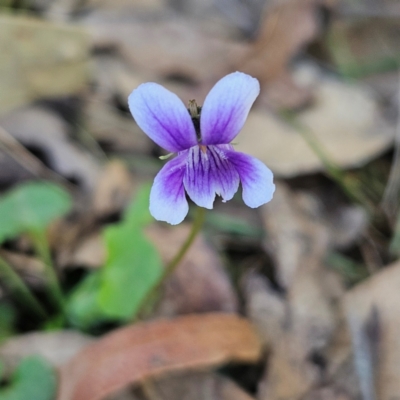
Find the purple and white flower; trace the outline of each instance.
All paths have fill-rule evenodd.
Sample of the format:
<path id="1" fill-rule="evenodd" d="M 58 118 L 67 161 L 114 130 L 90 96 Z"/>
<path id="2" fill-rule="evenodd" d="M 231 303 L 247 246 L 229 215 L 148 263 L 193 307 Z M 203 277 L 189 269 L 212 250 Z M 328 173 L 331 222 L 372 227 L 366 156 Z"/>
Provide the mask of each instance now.
<path id="1" fill-rule="evenodd" d="M 244 124 L 252 105 L 259 93 L 260 88 L 258 80 L 244 73 L 236 72 L 226 76 L 216 83 L 207 96 L 201 109 L 193 101 L 189 102 L 189 110 L 176 95 L 156 83 L 144 83 L 132 92 L 128 99 L 130 111 L 138 125 L 156 144 L 172 153 L 177 153 L 176 157 L 167 162 L 155 178 L 150 197 L 150 213 L 158 220 L 165 221 L 171 224 L 180 224 L 188 213 L 188 203 L 185 193 L 199 206 L 212 209 L 215 197 L 219 194 L 224 202 L 233 198 L 241 181 L 243 201 L 250 207 L 255 208 L 271 200 L 275 189 L 272 172 L 260 161 L 248 155 L 235 151 L 230 143 L 238 135 Z"/>

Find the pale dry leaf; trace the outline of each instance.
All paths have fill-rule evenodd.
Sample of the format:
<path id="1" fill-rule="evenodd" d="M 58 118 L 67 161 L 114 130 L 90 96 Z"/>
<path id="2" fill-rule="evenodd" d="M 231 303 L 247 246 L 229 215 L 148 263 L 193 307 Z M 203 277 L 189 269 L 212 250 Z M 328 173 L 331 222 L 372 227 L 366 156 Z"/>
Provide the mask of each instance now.
<path id="1" fill-rule="evenodd" d="M 3 114 L 17 107 L 38 99 L 46 97 L 59 97 L 77 94 L 86 87 L 89 74 L 88 64 L 89 54 L 89 36 L 82 28 L 76 26 L 55 24 L 47 21 L 25 16 L 18 16 L 8 13 L 3 13 L 0 17 L 0 52 L 2 56 L 0 62 L 0 113 Z"/>
<path id="2" fill-rule="evenodd" d="M 106 110 L 108 115 L 117 121 L 115 110 L 109 105 L 107 110 L 107 103 L 115 101 L 115 95 L 120 101 L 125 102 L 132 90 L 147 80 L 154 79 L 152 75 L 146 74 L 145 71 L 139 73 L 130 66 L 122 57 L 117 54 L 101 54 L 95 56 L 94 63 L 94 79 L 96 83 L 96 91 L 97 97 L 92 100 L 99 104 L 92 104 L 90 107 Z M 96 117 L 100 117 L 96 112 Z M 131 117 L 128 121 L 132 122 Z M 122 121 L 119 125 L 123 126 Z M 128 127 L 129 123 L 124 125 Z M 112 110 L 115 113 L 111 114 Z M 99 125 L 98 129 L 102 128 Z"/>
<path id="3" fill-rule="evenodd" d="M 383 400 L 395 399 L 400 391 L 400 382 L 398 378 L 400 374 L 400 348 L 398 344 L 398 340 L 400 333 L 400 322 L 398 310 L 400 306 L 400 297 L 398 288 L 400 284 L 400 263 L 396 262 L 371 277 L 348 292 L 344 299 L 344 305 L 354 344 L 365 335 L 365 330 L 372 312 L 377 312 L 377 322 L 379 331 L 376 338 L 371 342 L 377 349 L 378 362 L 373 362 L 371 367 L 375 369 L 376 394 L 378 399 Z M 355 358 L 367 358 L 369 354 L 355 354 Z M 360 352 L 361 346 L 357 346 L 353 351 Z"/>
<path id="4" fill-rule="evenodd" d="M 85 125 L 88 131 L 104 149 L 108 151 L 138 153 L 150 154 L 153 144 L 143 132 L 137 126 L 130 114 L 125 116 L 121 115 L 113 106 L 100 96 L 96 96 L 88 99 L 84 107 L 84 113 Z M 137 86 L 127 85 L 126 88 L 132 90 Z M 112 93 L 114 94 L 114 88 Z"/>
<path id="5" fill-rule="evenodd" d="M 111 84 L 111 87 L 105 87 L 104 91 L 89 97 L 85 103 L 83 110 L 83 117 L 85 121 L 85 126 L 87 130 L 99 144 L 103 148 L 109 151 L 140 153 L 150 153 L 153 146 L 152 142 L 148 138 L 137 126 L 130 114 L 123 115 L 117 111 L 108 98 L 119 94 L 118 88 Z M 138 85 L 132 84 L 125 84 L 125 91 L 131 90 Z M 114 71 L 107 71 L 112 76 L 114 76 Z"/>
<path id="6" fill-rule="evenodd" d="M 128 326 L 117 330 L 100 339 L 95 343 L 87 347 L 61 368 L 58 400 L 98 400 L 133 383 L 137 383 L 166 373 L 197 369 L 211 368 L 229 362 L 254 362 L 259 358 L 261 351 L 261 344 L 252 326 L 244 319 L 232 314 L 214 313 L 215 314 L 192 315 L 169 320 L 157 320 Z"/>
<path id="7" fill-rule="evenodd" d="M 331 246 L 335 248 L 347 248 L 358 240 L 366 230 L 368 222 L 368 217 L 365 209 L 357 205 L 345 206 L 341 205 L 340 207 L 329 213 L 325 213 L 323 219 L 327 224 L 329 230 Z"/>
<path id="8" fill-rule="evenodd" d="M 314 91 L 314 101 L 312 105 L 296 114 L 297 121 L 305 127 L 314 137 L 318 145 L 331 161 L 342 168 L 359 167 L 383 152 L 392 144 L 395 132 L 395 127 L 389 124 L 381 115 L 377 101 L 373 94 L 364 87 L 359 85 L 345 83 L 319 74 Z M 236 140 L 238 150 L 252 155 L 260 159 L 268 165 L 277 176 L 286 177 L 291 177 L 324 170 L 324 166 L 321 160 L 313 151 L 301 133 L 288 123 L 274 115 L 259 109 L 250 114 L 243 129 Z"/>
<path id="9" fill-rule="evenodd" d="M 3 187 L 8 187 L 13 184 L 20 181 L 36 178 L 39 174 L 38 170 L 34 168 L 31 170 L 27 169 L 25 165 L 21 165 L 20 160 L 17 160 L 15 154 L 10 154 L 9 151 L 4 149 L 0 149 L 0 185 Z M 4 142 L 1 143 L 4 145 Z"/>
<path id="10" fill-rule="evenodd" d="M 101 10 L 103 9 L 108 11 L 119 10 L 123 10 L 127 8 L 133 9 L 140 12 L 147 11 L 159 11 L 165 9 L 166 3 L 164 0 L 135 0 L 133 3 L 132 0 L 85 0 L 85 6 L 92 9 Z"/>
<path id="11" fill-rule="evenodd" d="M 74 257 L 74 252 L 78 249 L 83 252 L 85 257 L 88 256 L 86 247 L 88 246 L 93 249 L 93 247 L 99 251 L 95 258 L 96 260 L 103 261 L 105 250 L 101 242 L 100 232 L 98 233 L 98 223 L 91 212 L 84 211 L 79 218 L 63 219 L 51 224 L 48 233 L 48 237 L 49 243 L 54 252 L 56 263 L 60 268 L 67 267 Z M 98 235 L 98 240 L 96 237 Z"/>
<path id="12" fill-rule="evenodd" d="M 272 285 L 268 282 L 267 278 L 255 272 L 252 271 L 245 274 L 242 280 L 242 286 L 246 303 L 246 315 L 253 323 L 258 330 L 262 339 L 267 347 L 271 347 L 277 342 L 281 335 L 283 327 L 285 323 L 287 307 L 284 300 L 277 292 L 273 290 Z"/>
<path id="13" fill-rule="evenodd" d="M 204 28 L 200 20 L 181 17 L 177 14 L 170 13 L 160 16 L 153 16 L 145 20 L 131 14 L 106 13 L 98 12 L 91 14 L 82 20 L 82 24 L 87 28 L 92 38 L 92 44 L 96 47 L 105 47 L 116 46 L 123 58 L 135 69 L 158 78 L 174 76 L 182 77 L 191 82 L 202 82 L 221 77 L 231 70 L 235 60 L 245 56 L 248 51 L 248 45 L 214 35 Z"/>
<path id="14" fill-rule="evenodd" d="M 196 239 L 180 263 L 173 275 L 165 282 L 164 293 L 161 299 L 157 314 L 162 315 L 171 315 L 198 312 L 216 311 L 235 312 L 239 306 L 237 296 L 225 271 L 218 255 L 214 249 L 207 243 L 201 234 Z M 154 224 L 145 231 L 147 235 L 157 248 L 165 266 L 173 258 L 189 234 L 190 228 L 189 224 L 182 224 L 173 229 Z"/>
<path id="15" fill-rule="evenodd" d="M 38 106 L 32 106 L 13 111 L 1 119 L 0 124 L 8 133 L 25 146 L 42 153 L 44 156 L 48 165 L 55 171 L 66 178 L 74 180 L 82 184 L 85 189 L 93 189 L 99 176 L 100 168 L 96 160 L 88 153 L 82 150 L 68 139 L 69 127 L 56 113 L 48 109 Z"/>
<path id="16" fill-rule="evenodd" d="M 277 267 L 277 277 L 280 284 L 285 288 L 289 288 L 294 282 L 299 269 L 306 267 L 310 263 L 314 265 L 320 261 L 325 255 L 329 242 L 329 235 L 327 229 L 317 218 L 317 208 L 313 198 L 296 194 L 287 186 L 278 182 L 276 185 L 276 189 L 273 200 L 262 207 L 263 220 L 268 234 L 264 242 L 265 248 L 271 252 Z"/>
<path id="17" fill-rule="evenodd" d="M 265 377 L 260 382 L 257 399 L 261 400 L 289 400 L 300 399 L 319 381 L 319 370 L 316 366 L 304 359 L 304 355 L 301 348 L 296 340 L 296 336 L 282 332 L 281 338 L 276 344 L 274 348 L 274 352 L 267 366 Z"/>
<path id="18" fill-rule="evenodd" d="M 290 108 L 299 107 L 310 100 L 311 93 L 300 87 L 292 80 L 288 70 L 289 64 L 293 57 L 299 53 L 302 48 L 316 36 L 321 28 L 318 18 L 316 1 L 290 0 L 282 2 L 277 2 L 266 8 L 258 37 L 252 45 L 249 53 L 244 60 L 238 60 L 238 69 L 258 78 L 264 90 L 264 94 L 268 98 L 266 102 L 278 107 Z M 281 87 L 285 88 L 283 95 Z"/>
<path id="19" fill-rule="evenodd" d="M 50 169 L 40 160 L 27 149 L 6 130 L 0 125 L 0 171 L 1 169 L 0 179 L 5 187 L 16 182 L 32 178 L 50 179 L 68 186 L 68 182 L 62 177 Z M 0 118 L 0 124 L 2 123 Z"/>
<path id="20" fill-rule="evenodd" d="M 315 355 L 326 349 L 333 339 L 339 320 L 334 305 L 343 292 L 342 284 L 337 276 L 325 270 L 323 261 L 330 242 L 328 230 L 319 217 L 319 204 L 317 198 L 299 191 L 295 193 L 286 186 L 278 182 L 274 198 L 271 202 L 263 207 L 262 211 L 268 234 L 265 240 L 265 245 L 270 251 L 276 262 L 278 281 L 285 290 L 284 316 L 280 325 L 273 322 L 272 327 L 278 327 L 278 332 L 271 336 L 274 340 L 271 346 L 271 357 L 267 365 L 267 372 L 260 384 L 259 399 L 264 400 L 285 400 L 300 399 L 313 389 L 322 383 L 322 370 L 320 365 L 313 361 Z M 264 323 L 268 330 L 268 318 Z"/>
<path id="21" fill-rule="evenodd" d="M 357 17 L 356 20 L 360 20 L 364 19 L 358 17 L 390 17 L 392 18 L 400 15 L 400 5 L 397 0 L 371 0 L 367 1 L 361 0 L 340 0 L 339 4 L 340 4 L 339 10 L 341 15 L 351 17 Z M 377 18 L 378 20 L 381 18 Z"/>
<path id="22" fill-rule="evenodd" d="M 324 387 L 326 388 L 317 389 L 312 391 L 302 398 L 302 400 L 353 400 L 353 398 L 348 395 L 347 394 L 330 387 Z"/>
<path id="23" fill-rule="evenodd" d="M 232 381 L 225 377 L 209 372 L 193 372 L 191 373 L 185 373 L 177 375 L 171 375 L 153 380 L 148 380 L 144 382 L 142 386 L 148 400 L 171 400 L 175 399 L 184 400 L 252 400 L 253 398 Z"/>
<path id="24" fill-rule="evenodd" d="M 106 250 L 103 237 L 100 232 L 95 232 L 82 238 L 81 239 L 74 250 L 70 254 L 69 258 L 67 253 L 63 259 L 63 265 L 70 267 L 80 267 L 91 268 L 96 269 L 104 265 L 106 258 Z"/>
<path id="25" fill-rule="evenodd" d="M 330 344 L 324 351 L 325 360 L 327 361 L 326 368 L 326 380 L 331 383 L 331 387 L 336 389 L 342 393 L 348 394 L 351 399 L 361 398 L 360 387 L 358 378 L 354 364 L 352 344 L 351 343 L 351 337 L 343 310 L 340 306 L 338 312 L 340 314 L 339 319 L 338 326 Z"/>
<path id="26" fill-rule="evenodd" d="M 285 400 L 300 399 L 309 391 L 323 383 L 322 367 L 313 361 L 314 354 L 318 354 L 328 346 L 332 339 L 338 324 L 334 306 L 334 298 L 324 281 L 323 271 L 314 271 L 307 265 L 303 265 L 297 272 L 296 277 L 288 291 L 285 317 L 279 334 L 275 336 L 275 340 L 270 347 L 272 353 L 266 369 L 266 374 L 260 383 L 259 400 Z M 267 318 L 264 324 L 268 324 Z"/>
<path id="27" fill-rule="evenodd" d="M 335 331 L 337 325 L 337 321 L 334 307 L 332 305 L 336 293 L 332 294 L 328 285 L 324 281 L 326 278 L 326 271 L 323 270 L 321 260 L 317 259 L 313 262 L 320 263 L 319 265 L 309 265 L 305 264 L 306 260 L 303 260 L 303 264 L 297 272 L 293 283 L 288 292 L 288 299 L 290 310 L 290 329 L 292 333 L 297 339 L 297 345 L 303 350 L 305 359 L 309 355 L 319 351 L 327 346 L 331 340 Z"/>
<path id="28" fill-rule="evenodd" d="M 0 347 L 0 357 L 10 369 L 14 369 L 23 358 L 33 355 L 38 355 L 44 358 L 54 366 L 60 366 L 67 362 L 77 353 L 95 340 L 89 336 L 77 331 L 66 330 L 55 332 L 35 332 L 23 334 L 12 338 L 3 343 Z"/>
<path id="29" fill-rule="evenodd" d="M 93 194 L 93 211 L 97 217 L 104 218 L 113 214 L 121 212 L 128 204 L 131 198 L 133 187 L 133 181 L 128 169 L 120 160 L 114 160 L 105 165 L 97 183 L 96 187 Z"/>

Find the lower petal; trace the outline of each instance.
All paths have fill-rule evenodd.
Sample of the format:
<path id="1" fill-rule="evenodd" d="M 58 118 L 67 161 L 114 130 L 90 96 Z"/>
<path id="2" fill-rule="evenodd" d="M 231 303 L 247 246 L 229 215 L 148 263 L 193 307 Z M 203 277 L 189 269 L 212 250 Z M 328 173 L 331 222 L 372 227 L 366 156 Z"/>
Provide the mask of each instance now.
<path id="1" fill-rule="evenodd" d="M 226 153 L 229 160 L 236 169 L 240 177 L 243 190 L 242 196 L 245 204 L 252 208 L 258 207 L 270 201 L 275 190 L 275 186 L 273 182 L 273 173 L 262 162 L 255 158 L 240 152 L 230 151 Z"/>
<path id="2" fill-rule="evenodd" d="M 209 146 L 205 147 L 195 146 L 188 150 L 188 158 L 184 180 L 184 186 L 189 196 L 198 206 L 212 209 L 214 200 L 216 194 L 220 195 L 224 201 L 230 200 L 238 189 L 239 183 L 239 175 L 229 161 L 222 146 Z"/>
<path id="3" fill-rule="evenodd" d="M 160 171 L 155 178 L 150 195 L 150 212 L 155 219 L 167 222 L 173 225 L 180 224 L 188 213 L 189 206 L 185 196 L 183 181 L 187 156 L 187 150 L 167 163 Z"/>

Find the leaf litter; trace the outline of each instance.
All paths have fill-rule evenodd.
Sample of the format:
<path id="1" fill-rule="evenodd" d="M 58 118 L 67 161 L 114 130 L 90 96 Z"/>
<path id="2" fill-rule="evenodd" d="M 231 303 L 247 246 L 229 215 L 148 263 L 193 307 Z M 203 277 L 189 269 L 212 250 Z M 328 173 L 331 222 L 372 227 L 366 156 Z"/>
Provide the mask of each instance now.
<path id="1" fill-rule="evenodd" d="M 4 366 L 0 384 L 0 399 L 24 366 L 34 363 L 40 378 L 27 368 L 22 387 L 28 387 L 37 378 L 50 394 L 54 373 L 48 363 L 58 370 L 57 400 L 102 399 L 142 400 L 146 399 L 321 400 L 394 399 L 398 394 L 399 348 L 397 338 L 399 227 L 398 193 L 391 191 L 389 219 L 380 204 L 389 174 L 398 120 L 398 10 L 394 0 L 381 3 L 320 0 L 249 2 L 234 0 L 196 2 L 102 0 L 8 1 L 9 10 L 0 9 L 3 56 L 0 62 L 0 174 L 1 202 L 8 201 L 5 190 L 28 179 L 45 179 L 64 188 L 72 196 L 73 208 L 56 221 L 51 216 L 50 197 L 42 201 L 48 245 L 70 305 L 64 321 L 53 314 L 44 326 L 33 320 L 0 281 L 1 360 Z M 237 69 L 258 77 L 262 90 L 235 147 L 260 159 L 271 167 L 278 181 L 274 200 L 259 210 L 242 210 L 239 198 L 209 214 L 206 227 L 178 268 L 161 289 L 154 310 L 146 315 L 147 322 L 135 322 L 134 313 L 154 271 L 158 274 L 178 250 L 190 228 L 190 223 L 172 228 L 150 222 L 145 195 L 140 196 L 142 183 L 150 181 L 159 166 L 160 149 L 155 148 L 130 118 L 125 97 L 141 82 L 156 81 L 177 93 L 185 101 L 195 98 L 200 105 L 216 80 Z M 46 286 L 45 265 L 27 236 L 19 234 L 8 220 L 25 215 L 33 198 L 19 211 L 3 212 L 0 229 L 8 233 L 0 253 L 41 301 Z M 375 176 L 361 174 L 369 168 L 386 171 L 382 182 Z M 341 172 L 332 181 L 332 166 Z M 368 196 L 360 202 L 359 191 Z M 47 312 L 53 306 L 44 302 Z"/>

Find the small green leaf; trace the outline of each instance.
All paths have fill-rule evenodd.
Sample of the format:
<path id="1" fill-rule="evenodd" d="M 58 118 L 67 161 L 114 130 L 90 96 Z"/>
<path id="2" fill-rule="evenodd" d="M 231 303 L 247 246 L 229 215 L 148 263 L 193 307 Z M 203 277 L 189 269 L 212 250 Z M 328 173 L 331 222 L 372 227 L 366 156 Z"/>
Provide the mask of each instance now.
<path id="1" fill-rule="evenodd" d="M 102 282 L 98 300 L 104 312 L 111 317 L 115 318 L 128 319 L 134 316 L 150 288 L 156 284 L 162 273 L 162 267 L 161 260 L 157 251 L 153 245 L 145 238 L 143 232 L 138 227 L 128 224 L 108 228 L 105 233 L 105 239 L 107 244 L 108 258 L 105 266 L 102 272 Z"/>
<path id="2" fill-rule="evenodd" d="M 138 191 L 133 201 L 130 203 L 124 216 L 124 222 L 132 226 L 142 227 L 148 224 L 154 220 L 150 213 L 149 208 L 149 199 L 151 187 L 151 184 L 144 184 Z"/>
<path id="3" fill-rule="evenodd" d="M 40 231 L 46 228 L 49 223 L 54 219 L 66 213 L 71 208 L 71 200 L 69 195 L 65 190 L 54 184 L 46 182 L 29 182 L 13 189 L 3 196 L 0 200 L 0 243 L 7 239 L 12 238 L 24 232 Z"/>
<path id="4" fill-rule="evenodd" d="M 13 375 L 9 384 L 0 390 L 0 400 L 54 400 L 56 389 L 56 376 L 51 366 L 43 359 L 35 356 L 31 356 L 21 361 Z"/>
<path id="5" fill-rule="evenodd" d="M 97 323 L 101 322 L 104 318 L 104 314 L 100 308 L 97 301 L 98 292 L 100 287 L 100 271 L 95 271 L 86 276 L 75 288 L 68 300 L 67 305 L 67 313 L 70 324 L 83 330 L 88 329 Z"/>
<path id="6" fill-rule="evenodd" d="M 150 186 L 146 184 L 138 193 L 135 199 L 129 206 L 121 223 L 107 227 L 103 233 L 107 251 L 107 260 L 102 269 L 87 276 L 75 289 L 68 301 L 67 312 L 70 323 L 85 330 L 102 321 L 109 320 L 127 320 L 134 316 L 148 292 L 158 281 L 162 273 L 162 267 L 161 260 L 156 249 L 144 236 L 143 227 L 153 220 L 148 209 Z"/>

